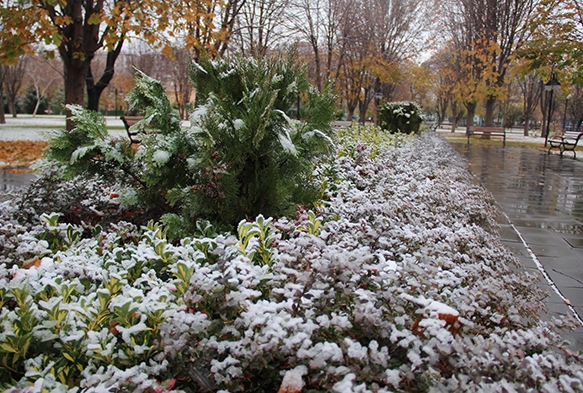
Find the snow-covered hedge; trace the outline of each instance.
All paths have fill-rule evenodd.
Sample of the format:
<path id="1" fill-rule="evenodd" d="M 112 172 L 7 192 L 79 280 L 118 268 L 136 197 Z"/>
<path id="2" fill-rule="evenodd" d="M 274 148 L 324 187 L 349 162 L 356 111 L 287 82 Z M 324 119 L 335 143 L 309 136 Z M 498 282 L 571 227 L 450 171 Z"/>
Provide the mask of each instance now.
<path id="1" fill-rule="evenodd" d="M 24 267 L 0 265 L 0 385 L 7 391 L 81 391 L 85 392 L 198 390 L 287 392 L 310 391 L 354 392 L 475 391 L 583 391 L 583 369 L 580 359 L 563 348 L 557 325 L 568 325 L 567 321 L 549 323 L 540 321 L 543 294 L 536 289 L 536 279 L 520 269 L 514 256 L 502 248 L 497 231 L 496 211 L 489 195 L 473 182 L 463 162 L 443 140 L 430 135 L 378 148 L 378 144 L 356 143 L 347 136 L 340 158 L 330 167 L 320 169 L 334 174 L 328 198 L 315 212 L 299 209 L 295 220 L 258 217 L 256 221 L 240 223 L 237 234 L 215 234 L 210 226 L 199 225 L 199 236 L 171 244 L 165 239 L 164 228 L 152 223 L 145 229 L 121 222 L 106 228 L 93 228 L 90 236 L 82 235 L 83 228 L 58 223 L 58 216 L 44 215 L 40 225 L 24 229 L 12 220 L 17 204 L 3 203 L 0 244 L 28 261 Z"/>
<path id="2" fill-rule="evenodd" d="M 380 105 L 378 109 L 378 123 L 381 128 L 393 133 L 404 133 L 408 134 L 413 133 L 418 133 L 424 117 L 421 108 L 414 102 L 388 102 Z"/>

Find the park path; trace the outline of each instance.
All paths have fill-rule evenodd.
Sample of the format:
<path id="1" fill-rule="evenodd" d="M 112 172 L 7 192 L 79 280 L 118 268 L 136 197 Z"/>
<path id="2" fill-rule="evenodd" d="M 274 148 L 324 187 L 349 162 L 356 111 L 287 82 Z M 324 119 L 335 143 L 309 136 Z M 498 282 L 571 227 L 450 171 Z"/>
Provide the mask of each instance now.
<path id="1" fill-rule="evenodd" d="M 470 169 L 481 184 L 490 191 L 504 213 L 501 222 L 503 243 L 519 258 L 525 268 L 540 271 L 546 278 L 541 285 L 551 294 L 546 300 L 549 315 L 568 315 L 582 322 L 583 312 L 583 163 L 569 157 L 561 157 L 554 154 L 548 155 L 545 149 L 509 146 L 503 148 L 502 144 L 479 144 L 453 143 L 455 150 L 467 160 Z M 583 351 L 583 327 L 565 335 L 576 350 Z"/>

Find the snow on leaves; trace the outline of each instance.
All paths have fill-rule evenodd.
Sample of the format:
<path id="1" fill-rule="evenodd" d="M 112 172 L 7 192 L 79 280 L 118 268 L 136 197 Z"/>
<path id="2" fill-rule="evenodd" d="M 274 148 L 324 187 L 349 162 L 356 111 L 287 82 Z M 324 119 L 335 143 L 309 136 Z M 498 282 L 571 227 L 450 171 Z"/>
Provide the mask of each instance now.
<path id="1" fill-rule="evenodd" d="M 19 388 L 28 384 L 67 392 L 65 381 L 80 391 L 134 390 L 139 391 L 169 391 L 195 385 L 226 391 L 335 391 L 339 392 L 454 391 L 583 390 L 583 368 L 577 356 L 566 356 L 556 326 L 567 322 L 541 322 L 543 294 L 536 290 L 536 278 L 519 269 L 515 258 L 501 246 L 497 232 L 496 211 L 487 192 L 475 185 L 461 160 L 443 140 L 428 136 L 392 144 L 383 139 L 380 145 L 372 143 L 360 144 L 349 138 L 333 168 L 338 180 L 317 212 L 299 211 L 297 220 L 260 218 L 255 222 L 241 224 L 239 233 L 206 238 L 186 238 L 178 244 L 167 243 L 162 228 L 155 225 L 140 229 L 121 223 L 55 249 L 38 246 L 44 227 L 24 229 L 9 217 L 15 208 L 6 203 L 0 240 L 16 251 L 15 241 L 28 257 L 38 251 L 41 262 L 25 268 L 0 266 L 0 368 L 11 371 L 3 386 Z M 55 232 L 66 238 L 66 225 L 54 224 Z M 28 336 L 19 324 L 35 326 Z M 24 355 L 16 360 L 13 354 L 20 350 Z"/>

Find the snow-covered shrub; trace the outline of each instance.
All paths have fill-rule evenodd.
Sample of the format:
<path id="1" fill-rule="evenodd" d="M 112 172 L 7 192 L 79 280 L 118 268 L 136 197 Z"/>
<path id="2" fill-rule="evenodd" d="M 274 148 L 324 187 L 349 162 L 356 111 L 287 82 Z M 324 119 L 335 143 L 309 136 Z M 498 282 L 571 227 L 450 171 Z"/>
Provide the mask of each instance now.
<path id="1" fill-rule="evenodd" d="M 418 133 L 423 120 L 423 115 L 420 107 L 415 102 L 392 102 L 381 104 L 378 109 L 378 123 L 381 128 L 393 133 L 406 133 L 404 134 Z"/>
<path id="2" fill-rule="evenodd" d="M 46 171 L 25 190 L 15 195 L 10 205 L 6 205 L 3 214 L 14 217 L 0 233 L 0 264 L 6 263 L 8 267 L 44 255 L 41 251 L 54 252 L 65 247 L 72 237 L 89 237 L 96 228 L 132 218 L 137 221 L 146 223 L 149 218 L 141 212 L 119 202 L 119 187 L 112 186 L 96 177 L 75 177 L 69 181 L 65 181 L 57 174 L 58 168 Z M 42 217 L 56 217 L 59 225 L 51 225 Z M 36 243 L 30 243 L 29 240 L 35 238 L 40 240 Z"/>
<path id="3" fill-rule="evenodd" d="M 275 391 L 279 389 L 340 392 L 489 391 L 582 391 L 583 376 L 581 360 L 564 346 L 558 328 L 570 321 L 541 322 L 543 293 L 536 289 L 536 278 L 519 267 L 516 258 L 500 245 L 495 208 L 489 195 L 473 181 L 463 162 L 445 141 L 430 135 L 378 149 L 365 143 L 358 156 L 342 155 L 332 164 L 336 183 L 316 212 L 299 209 L 296 217 L 242 222 L 238 233 L 218 235 L 212 226 L 199 223 L 197 237 L 188 237 L 173 245 L 166 239 L 163 227 L 154 224 L 141 228 L 120 222 L 58 250 L 39 250 L 39 263 L 23 268 L 0 266 L 0 381 L 2 389 L 42 391 L 138 391 Z M 22 238 L 23 246 L 40 242 L 37 235 Z M 5 214 L 1 232 L 13 221 Z"/>
<path id="4" fill-rule="evenodd" d="M 134 227 L 121 223 L 105 233 L 96 231 L 91 239 L 77 239 L 66 248 L 52 253 L 42 253 L 34 264 L 21 268 L 0 266 L 0 322 L 0 386 L 6 389 L 11 386 L 21 390 L 35 383 L 33 391 L 50 390 L 65 390 L 77 386 L 89 391 L 97 385 L 102 389 L 125 388 L 141 390 L 156 385 L 151 377 L 164 371 L 166 364 L 163 344 L 159 333 L 165 320 L 174 316 L 181 306 L 179 288 L 188 282 L 188 265 L 183 262 L 176 262 L 172 247 L 167 244 L 160 228 L 152 225 L 139 231 Z M 192 248 L 192 254 L 185 258 L 192 264 L 205 255 Z M 51 226 L 57 228 L 54 218 L 47 218 Z M 205 317 L 201 316 L 196 322 L 204 326 Z"/>
<path id="5" fill-rule="evenodd" d="M 337 134 L 338 138 L 343 142 L 339 145 L 338 152 L 338 156 L 347 156 L 358 162 L 362 158 L 367 158 L 374 159 L 379 153 L 384 152 L 388 149 L 404 144 L 408 138 L 403 134 L 390 134 L 385 132 L 381 132 L 377 126 L 373 125 L 366 125 L 362 126 L 354 124 L 349 127 L 340 129 Z"/>
<path id="6" fill-rule="evenodd" d="M 68 179 L 80 174 L 88 178 L 94 175 L 98 175 L 105 179 L 110 179 L 130 181 L 136 169 L 130 167 L 133 153 L 129 143 L 123 140 L 110 138 L 107 129 L 105 119 L 101 114 L 93 111 L 88 111 L 77 105 L 68 105 L 67 109 L 71 112 L 71 118 L 75 125 L 74 130 L 56 130 L 49 134 L 49 147 L 44 154 L 49 163 L 43 163 L 39 170 L 58 168 L 61 175 Z M 121 173 L 120 168 L 125 170 Z"/>
<path id="7" fill-rule="evenodd" d="M 212 321 L 216 335 L 210 338 L 195 336 L 194 341 L 203 341 L 205 354 L 215 351 L 210 371 L 216 382 L 232 390 L 276 390 L 285 373 L 296 369 L 306 370 L 301 379 L 307 389 L 318 391 L 404 391 L 449 390 L 474 391 L 513 386 L 540 388 L 547 383 L 556 384 L 556 356 L 563 356 L 558 347 L 562 341 L 551 325 L 539 322 L 543 294 L 535 290 L 536 278 L 516 269 L 516 259 L 501 247 L 497 233 L 496 212 L 488 195 L 474 184 L 459 159 L 445 143 L 431 138 L 422 138 L 397 149 L 388 149 L 373 160 L 361 157 L 359 162 L 345 157 L 338 159 L 338 174 L 344 180 L 319 214 L 322 220 L 320 235 L 311 235 L 302 230 L 312 218 L 306 214 L 296 222 L 278 221 L 273 223 L 282 233 L 276 247 L 276 262 L 271 267 L 272 279 L 266 282 L 270 295 L 247 300 L 236 318 Z M 560 372 L 581 382 L 581 365 L 576 359 L 567 357 L 561 361 Z M 537 377 L 530 379 L 531 371 L 518 372 L 528 357 L 529 366 L 537 364 Z M 217 288 L 202 294 L 195 284 L 196 300 L 210 296 Z M 274 377 L 276 370 L 280 370 L 279 378 Z"/>
<path id="8" fill-rule="evenodd" d="M 195 190 L 183 194 L 183 200 L 196 209 L 212 220 L 235 225 L 243 218 L 253 218 L 259 215 L 279 217 L 284 214 L 293 214 L 296 206 L 314 202 L 319 199 L 321 190 L 319 179 L 313 178 L 314 158 L 332 151 L 333 132 L 330 123 L 334 118 L 336 105 L 335 97 L 329 89 L 319 92 L 306 80 L 305 70 L 295 59 L 293 53 L 287 56 L 257 59 L 241 58 L 214 61 L 202 60 L 192 70 L 192 78 L 197 91 L 197 108 L 191 117 L 191 136 L 199 143 L 200 155 L 192 158 L 204 162 L 202 168 L 214 176 L 206 183 L 210 188 L 202 184 Z M 287 115 L 294 111 L 296 102 L 300 95 L 305 102 L 305 110 L 301 122 L 292 121 Z M 211 204 L 202 199 L 207 192 L 221 192 L 220 197 Z"/>

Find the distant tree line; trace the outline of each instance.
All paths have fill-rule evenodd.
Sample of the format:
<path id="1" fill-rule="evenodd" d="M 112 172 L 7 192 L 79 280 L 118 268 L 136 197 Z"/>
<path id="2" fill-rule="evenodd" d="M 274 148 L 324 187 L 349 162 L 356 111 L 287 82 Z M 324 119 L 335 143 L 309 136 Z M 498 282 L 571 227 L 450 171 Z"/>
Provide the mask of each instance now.
<path id="1" fill-rule="evenodd" d="M 478 118 L 486 124 L 524 125 L 524 132 L 546 120 L 547 97 L 542 88 L 553 74 L 560 78 L 562 90 L 556 95 L 554 119 L 561 118 L 567 123 L 580 121 L 583 99 L 581 92 L 583 77 L 581 70 L 583 32 L 581 0 L 448 0 L 442 1 L 398 0 L 210 0 L 205 2 L 174 0 L 170 2 L 144 1 L 138 7 L 119 0 L 109 4 L 97 0 L 80 3 L 70 0 L 54 5 L 36 0 L 16 5 L 8 0 L 3 0 L 2 24 L 5 28 L 0 32 L 1 92 L 7 104 L 0 109 L 0 122 L 4 109 L 15 115 L 17 111 L 17 97 L 34 96 L 36 112 L 45 101 L 48 110 L 57 111 L 55 97 L 61 97 L 64 103 L 82 104 L 89 109 L 118 114 L 125 110 L 124 96 L 132 88 L 134 67 L 163 81 L 182 117 L 186 116 L 194 101 L 195 93 L 188 79 L 190 63 L 205 58 L 242 56 L 260 58 L 296 47 L 301 61 L 305 63 L 309 77 L 320 90 L 331 84 L 339 96 L 339 117 L 350 120 L 370 118 L 381 101 L 415 100 L 425 111 L 441 121 L 452 121 L 454 130 L 460 121 L 469 126 Z M 50 57 L 58 55 L 60 64 Z M 150 17 L 155 10 L 157 18 Z"/>

